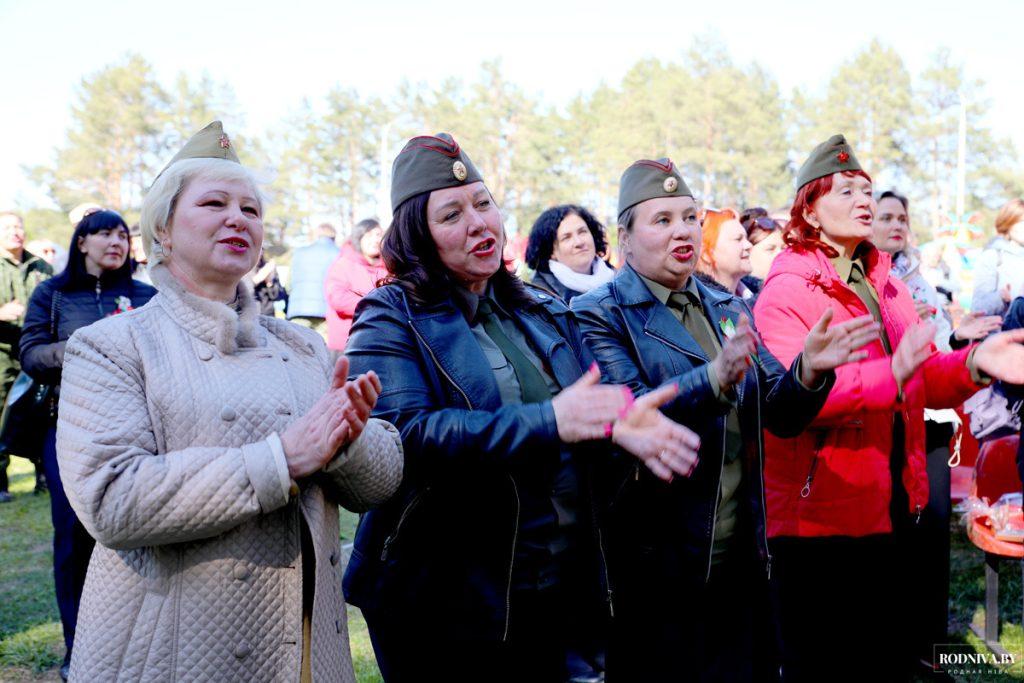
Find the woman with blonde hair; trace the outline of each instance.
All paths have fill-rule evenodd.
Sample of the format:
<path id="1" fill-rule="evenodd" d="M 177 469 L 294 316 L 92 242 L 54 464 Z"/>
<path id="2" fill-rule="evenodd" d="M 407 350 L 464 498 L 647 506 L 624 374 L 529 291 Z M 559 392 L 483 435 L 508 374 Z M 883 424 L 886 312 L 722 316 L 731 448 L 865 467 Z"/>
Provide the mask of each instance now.
<path id="1" fill-rule="evenodd" d="M 308 680 L 353 681 L 341 580 L 338 504 L 358 512 L 383 502 L 398 488 L 402 474 L 402 451 L 396 430 L 385 422 L 367 418 L 383 387 L 372 370 L 347 382 L 348 363 L 342 358 L 332 369 L 323 341 L 314 331 L 259 314 L 251 287 L 243 279 L 256 263 L 262 247 L 264 200 L 251 173 L 241 165 L 219 121 L 198 132 L 157 178 L 144 201 L 140 223 L 158 293 L 149 304 L 76 331 L 66 346 L 58 427 L 57 457 L 70 504 L 97 543 L 86 578 L 70 671 L 77 680 Z"/>

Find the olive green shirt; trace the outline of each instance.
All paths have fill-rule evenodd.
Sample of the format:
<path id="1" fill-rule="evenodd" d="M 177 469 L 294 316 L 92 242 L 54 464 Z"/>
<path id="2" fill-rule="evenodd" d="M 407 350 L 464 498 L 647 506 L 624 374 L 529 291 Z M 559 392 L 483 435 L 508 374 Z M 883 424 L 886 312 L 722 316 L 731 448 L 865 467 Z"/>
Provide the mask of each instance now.
<path id="1" fill-rule="evenodd" d="M 739 501 L 736 494 L 742 482 L 742 442 L 737 403 L 722 392 L 713 364 L 709 362 L 705 366 L 716 399 L 730 406 L 726 419 L 726 432 L 724 436 L 724 454 L 720 479 L 712 549 L 712 564 L 718 564 L 724 560 L 729 549 L 729 541 L 734 533 L 738 516 Z M 652 280 L 640 275 L 650 291 L 672 314 L 684 328 L 683 312 L 676 307 L 667 304 L 674 291 Z M 702 314 L 699 318 L 716 348 L 705 351 L 711 361 L 722 351 L 718 338 L 702 307 L 700 307 Z M 691 293 L 697 300 L 701 300 L 694 278 L 690 276 L 682 291 Z"/>

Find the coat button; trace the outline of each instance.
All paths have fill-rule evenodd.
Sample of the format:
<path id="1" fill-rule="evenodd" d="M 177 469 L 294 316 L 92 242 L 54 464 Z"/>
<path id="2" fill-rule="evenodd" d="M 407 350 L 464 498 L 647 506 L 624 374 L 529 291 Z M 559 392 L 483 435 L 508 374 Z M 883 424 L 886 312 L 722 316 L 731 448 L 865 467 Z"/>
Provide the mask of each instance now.
<path id="1" fill-rule="evenodd" d="M 342 628 L 340 619 L 335 621 L 336 627 L 336 631 L 338 634 L 342 633 Z"/>
<path id="2" fill-rule="evenodd" d="M 214 354 L 212 348 L 204 345 L 198 350 L 197 354 L 200 359 L 204 361 L 208 361 L 212 359 Z"/>
<path id="3" fill-rule="evenodd" d="M 221 419 L 229 422 L 235 420 L 237 416 L 233 408 L 227 406 L 222 409 L 220 415 Z"/>
<path id="4" fill-rule="evenodd" d="M 336 566 L 339 562 L 339 558 L 338 553 L 335 551 L 330 554 L 329 561 L 332 566 Z"/>
<path id="5" fill-rule="evenodd" d="M 251 572 L 248 566 L 244 564 L 240 563 L 235 565 L 233 572 L 233 575 L 236 580 L 243 581 L 247 579 L 251 576 Z"/>
<path id="6" fill-rule="evenodd" d="M 242 659 L 248 656 L 251 652 L 251 646 L 247 642 L 243 641 L 235 646 L 234 650 L 234 654 L 237 658 Z"/>
<path id="7" fill-rule="evenodd" d="M 286 352 L 281 352 L 281 357 L 283 361 L 287 361 L 290 359 L 290 355 Z"/>

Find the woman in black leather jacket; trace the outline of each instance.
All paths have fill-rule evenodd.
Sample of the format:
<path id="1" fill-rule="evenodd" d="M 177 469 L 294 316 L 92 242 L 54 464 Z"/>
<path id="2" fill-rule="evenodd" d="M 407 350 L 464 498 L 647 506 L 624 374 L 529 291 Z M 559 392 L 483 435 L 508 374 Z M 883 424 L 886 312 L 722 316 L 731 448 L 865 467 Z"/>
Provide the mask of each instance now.
<path id="1" fill-rule="evenodd" d="M 565 683 L 566 636 L 593 605 L 600 620 L 600 554 L 588 541 L 587 508 L 580 503 L 577 460 L 611 456 L 608 438 L 666 477 L 687 474 L 695 461 L 697 443 L 690 432 L 663 417 L 657 407 L 676 394 L 672 385 L 632 404 L 621 387 L 603 386 L 566 308 L 544 293 L 533 294 L 501 265 L 505 236 L 500 213 L 475 166 L 448 134 L 411 139 L 394 162 L 392 197 L 395 215 L 381 247 L 392 281 L 370 293 L 360 302 L 346 350 L 354 374 L 372 366 L 387 382 L 373 414 L 399 427 L 406 457 L 402 488 L 389 503 L 362 516 L 344 585 L 347 599 L 363 609 L 383 676 L 388 681 L 520 681 Z M 591 585 L 594 601 L 573 601 L 568 590 Z"/>
<path id="2" fill-rule="evenodd" d="M 52 424 L 44 441 L 43 462 L 51 495 L 51 510 L 54 529 L 54 574 L 57 599 L 63 625 L 66 653 L 61 672 L 63 677 L 70 661 L 80 598 L 87 568 L 94 542 L 76 517 L 65 496 L 57 464 L 55 448 L 56 424 L 56 398 L 58 394 L 66 342 L 75 331 L 107 316 L 142 306 L 157 292 L 152 286 L 132 279 L 129 229 L 121 216 L 114 211 L 97 211 L 83 218 L 72 235 L 67 266 L 61 273 L 37 286 L 29 302 L 20 343 L 20 356 L 23 369 L 37 381 L 55 386 Z"/>

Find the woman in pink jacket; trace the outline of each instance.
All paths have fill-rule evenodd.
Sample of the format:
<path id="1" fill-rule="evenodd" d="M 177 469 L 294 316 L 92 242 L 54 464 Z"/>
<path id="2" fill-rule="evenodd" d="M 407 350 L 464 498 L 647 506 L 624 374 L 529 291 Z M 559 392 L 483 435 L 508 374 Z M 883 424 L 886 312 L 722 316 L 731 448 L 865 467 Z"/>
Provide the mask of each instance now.
<path id="1" fill-rule="evenodd" d="M 994 377 L 1024 378 L 1024 333 L 1001 333 L 978 345 L 950 353 L 936 353 L 931 323 L 921 323 L 906 285 L 890 275 L 890 257 L 870 244 L 875 207 L 870 176 L 862 170 L 845 139 L 837 134 L 817 147 L 798 172 L 798 190 L 785 236 L 788 248 L 775 260 L 755 308 L 756 323 L 766 346 L 785 366 L 799 353 L 809 329 L 829 307 L 836 323 L 869 314 L 882 324 L 882 337 L 867 346 L 868 358 L 837 369 L 837 381 L 819 415 L 804 434 L 787 440 L 765 433 L 765 481 L 769 539 L 785 681 L 862 679 L 869 672 L 874 680 L 906 678 L 913 663 L 905 638 L 914 627 L 904 599 L 911 578 L 906 550 L 929 494 L 924 454 L 924 408 L 955 407 Z"/>
<path id="2" fill-rule="evenodd" d="M 387 275 L 381 256 L 381 242 L 384 232 L 377 219 L 366 219 L 356 224 L 348 241 L 344 244 L 338 257 L 329 268 L 324 285 L 325 296 L 327 304 L 328 346 L 331 350 L 344 351 L 353 321 L 356 306 L 364 296 L 377 286 L 377 282 Z"/>

